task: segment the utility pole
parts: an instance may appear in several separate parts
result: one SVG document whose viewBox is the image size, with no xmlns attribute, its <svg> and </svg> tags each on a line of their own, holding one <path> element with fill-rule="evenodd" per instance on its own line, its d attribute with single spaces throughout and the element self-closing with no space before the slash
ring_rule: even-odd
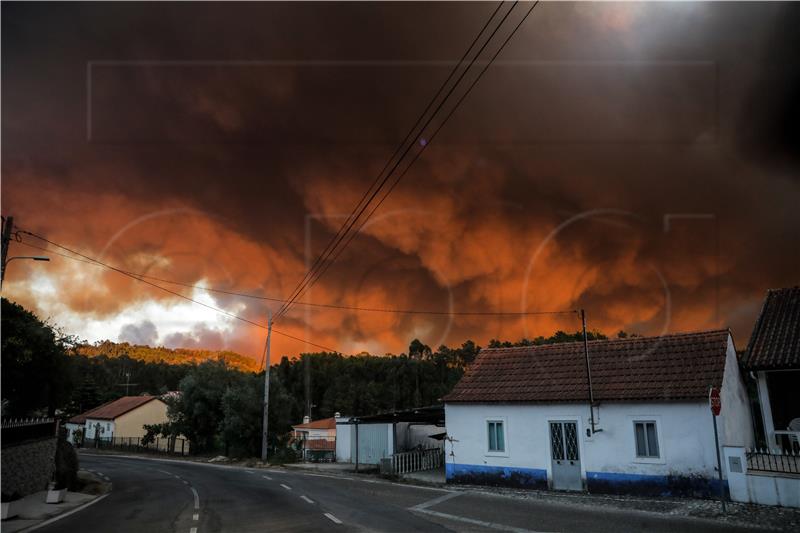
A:
<svg viewBox="0 0 800 533">
<path fill-rule="evenodd" d="M 4 216 L 2 228 L 2 272 L 0 272 L 0 284 L 1 286 L 4 279 L 7 261 L 7 258 L 9 246 L 13 229 L 13 216 L 5 217 Z"/>
<path fill-rule="evenodd" d="M 116 384 L 119 386 L 124 386 L 125 388 L 125 395 L 128 396 L 129 394 L 129 387 L 131 386 L 140 385 L 137 383 L 130 383 L 130 370 L 124 370 L 123 372 L 126 378 L 126 383 Z"/>
<path fill-rule="evenodd" d="M 2 231 L 2 235 L 0 235 L 1 251 L 0 264 L 0 288 L 2 288 L 6 269 L 9 262 L 15 259 L 28 259 L 36 261 L 51 261 L 47 256 L 20 256 L 8 257 L 8 252 L 9 248 L 14 225 L 12 216 L 8 217 L 3 217 Z"/>
<path fill-rule="evenodd" d="M 269 400 L 270 356 L 270 343 L 273 319 L 271 310 L 268 310 L 268 330 L 265 351 L 265 379 L 264 390 L 263 413 L 263 425 L 262 446 L 261 459 L 266 464 L 268 455 L 268 422 Z"/>
<path fill-rule="evenodd" d="M 582 323 L 583 335 L 584 351 L 587 376 L 589 397 L 590 413 L 591 435 L 601 430 L 595 429 L 594 408 L 594 404 L 592 382 L 590 361 L 588 347 L 588 340 L 586 326 L 585 310 L 581 308 L 580 312 Z"/>
</svg>

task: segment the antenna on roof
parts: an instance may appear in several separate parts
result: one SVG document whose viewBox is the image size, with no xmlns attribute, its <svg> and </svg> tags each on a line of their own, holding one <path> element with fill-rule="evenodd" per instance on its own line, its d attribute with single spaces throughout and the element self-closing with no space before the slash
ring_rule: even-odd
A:
<svg viewBox="0 0 800 533">
<path fill-rule="evenodd" d="M 126 383 L 115 384 L 118 386 L 123 386 L 126 388 L 125 393 L 126 396 L 129 396 L 129 390 L 130 386 L 136 386 L 140 384 L 136 383 L 130 383 L 130 371 L 128 370 L 123 370 L 124 374 L 126 377 Z"/>
</svg>

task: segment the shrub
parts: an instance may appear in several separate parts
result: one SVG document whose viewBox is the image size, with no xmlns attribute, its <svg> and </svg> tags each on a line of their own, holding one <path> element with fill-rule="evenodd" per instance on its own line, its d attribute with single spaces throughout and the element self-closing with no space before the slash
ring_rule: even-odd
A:
<svg viewBox="0 0 800 533">
<path fill-rule="evenodd" d="M 56 488 L 60 489 L 65 488 L 69 490 L 74 490 L 77 485 L 77 474 L 79 467 L 79 462 L 77 454 L 71 444 L 64 439 L 59 439 L 57 445 L 55 459 L 56 470 L 55 475 Z"/>
</svg>

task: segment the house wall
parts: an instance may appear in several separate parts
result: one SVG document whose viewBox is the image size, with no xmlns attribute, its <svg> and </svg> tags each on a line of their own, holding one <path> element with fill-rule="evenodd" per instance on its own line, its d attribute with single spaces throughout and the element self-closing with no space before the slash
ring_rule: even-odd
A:
<svg viewBox="0 0 800 533">
<path fill-rule="evenodd" d="M 730 489 L 730 496 L 733 501 L 766 505 L 800 508 L 800 477 L 793 474 L 784 474 L 749 470 L 746 451 L 745 447 L 726 446 L 723 451 L 724 455 L 723 468 L 727 473 Z"/>
<path fill-rule="evenodd" d="M 75 430 L 79 429 L 83 430 L 85 426 L 81 424 L 77 424 L 68 422 L 65 425 L 66 435 L 66 439 L 69 443 L 74 445 L 75 441 L 74 434 Z"/>
<path fill-rule="evenodd" d="M 596 411 L 597 427 L 603 430 L 587 438 L 586 429 L 589 425 L 589 410 L 586 404 L 446 404 L 448 441 L 446 445 L 446 475 L 448 482 L 477 483 L 542 488 L 548 488 L 552 482 L 549 428 L 549 420 L 576 420 L 578 425 L 581 476 L 588 491 L 619 493 L 633 491 L 642 494 L 710 496 L 719 487 L 715 470 L 716 458 L 711 416 L 708 405 L 705 401 L 689 403 L 633 403 L 603 404 Z M 655 459 L 636 459 L 633 420 L 656 420 L 661 458 Z M 487 424 L 488 419 L 504 421 L 506 453 L 488 453 Z"/>
<path fill-rule="evenodd" d="M 337 433 L 336 429 L 302 429 L 295 430 L 296 435 L 304 437 L 302 438 L 313 439 L 327 438 L 331 439 L 335 438 Z"/>
<path fill-rule="evenodd" d="M 720 445 L 750 447 L 754 447 L 755 441 L 751 406 L 745 384 L 739 368 L 738 360 L 732 338 L 729 335 L 725 367 L 722 387 L 720 392 L 722 408 L 718 420 L 718 425 Z"/>
<path fill-rule="evenodd" d="M 114 421 L 108 420 L 86 418 L 85 427 L 85 439 L 93 439 L 97 438 L 108 439 L 115 435 L 115 425 Z M 96 435 L 98 423 L 102 430 Z"/>
<path fill-rule="evenodd" d="M 118 417 L 114 421 L 116 426 L 113 437 L 141 437 L 145 435 L 144 425 L 164 423 L 168 421 L 167 412 L 167 405 L 159 399 L 154 399 Z"/>
<path fill-rule="evenodd" d="M 336 433 L 336 461 L 347 463 L 351 462 L 351 450 L 352 436 L 354 433 L 354 425 L 337 420 Z"/>
</svg>

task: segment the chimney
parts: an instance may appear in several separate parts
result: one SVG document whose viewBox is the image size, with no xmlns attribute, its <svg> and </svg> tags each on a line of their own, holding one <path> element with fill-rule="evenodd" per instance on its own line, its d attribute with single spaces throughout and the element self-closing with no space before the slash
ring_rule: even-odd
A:
<svg viewBox="0 0 800 533">
<path fill-rule="evenodd" d="M 304 416 L 303 419 L 303 424 L 306 424 L 310 422 L 311 420 L 309 416 Z"/>
</svg>

